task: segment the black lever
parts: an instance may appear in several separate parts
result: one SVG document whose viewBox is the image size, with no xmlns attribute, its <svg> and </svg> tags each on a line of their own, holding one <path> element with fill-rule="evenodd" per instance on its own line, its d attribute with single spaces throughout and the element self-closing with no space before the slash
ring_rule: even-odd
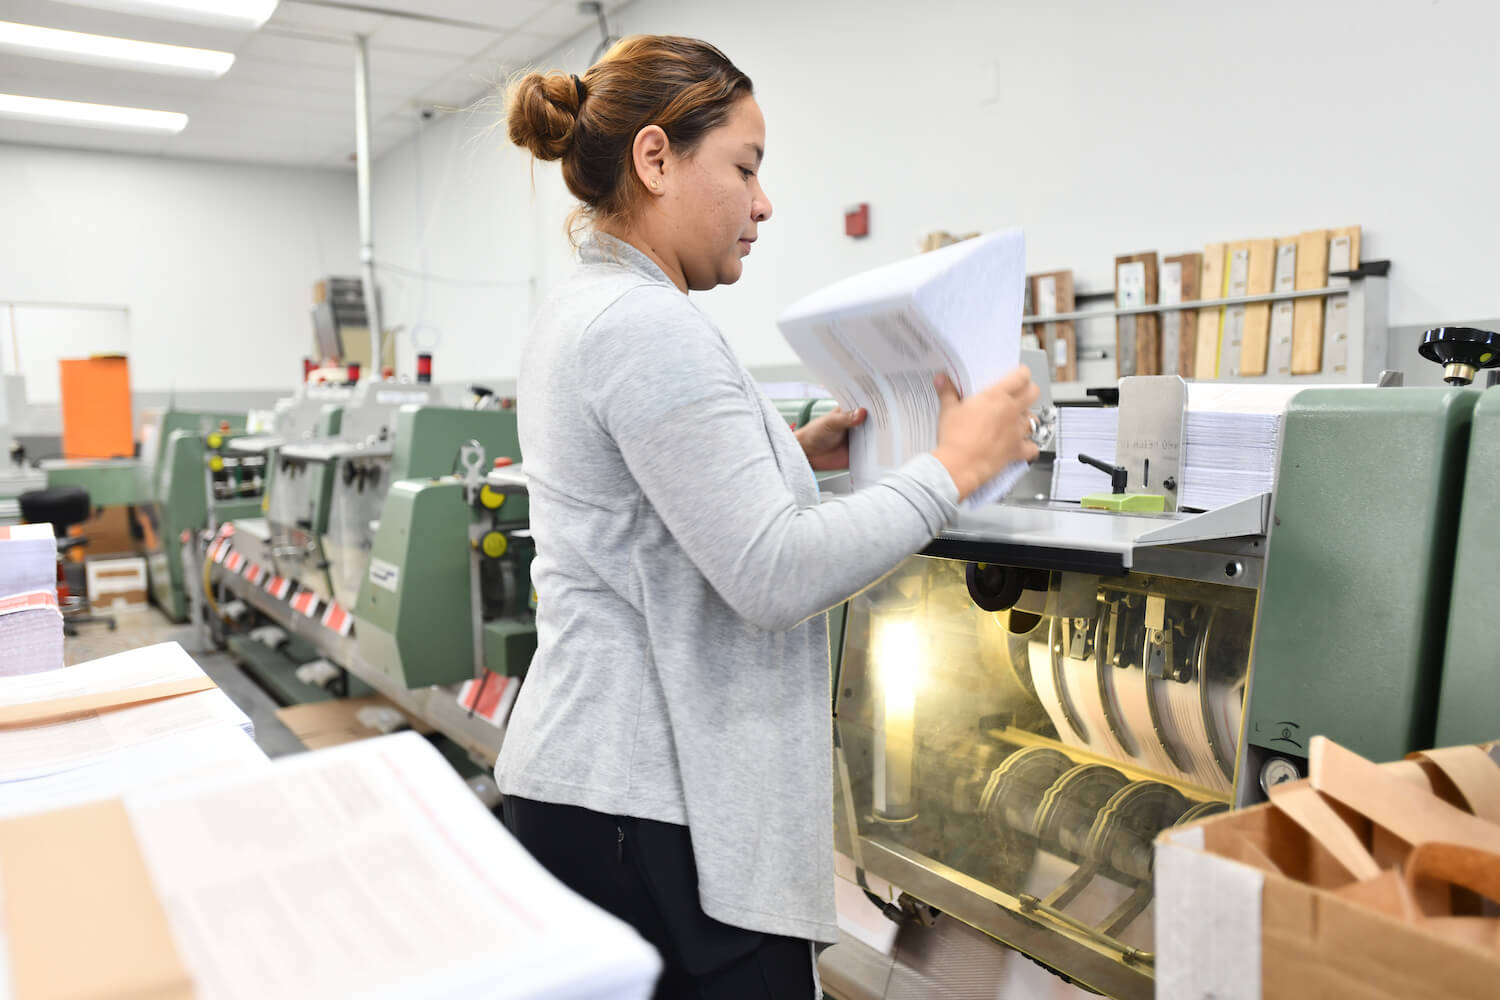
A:
<svg viewBox="0 0 1500 1000">
<path fill-rule="evenodd" d="M 1083 463 L 1091 466 L 1109 474 L 1111 478 L 1111 493 L 1116 494 L 1123 494 L 1126 488 L 1128 473 L 1125 467 L 1111 464 L 1102 460 L 1080 453 L 1077 458 Z"/>
</svg>

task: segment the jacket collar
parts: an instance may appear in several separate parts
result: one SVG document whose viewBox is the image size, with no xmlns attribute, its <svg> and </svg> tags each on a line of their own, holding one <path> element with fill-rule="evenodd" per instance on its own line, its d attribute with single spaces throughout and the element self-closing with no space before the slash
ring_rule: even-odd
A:
<svg viewBox="0 0 1500 1000">
<path fill-rule="evenodd" d="M 676 287 L 657 264 L 644 253 L 632 245 L 608 234 L 592 231 L 584 239 L 579 247 L 580 259 L 583 264 L 604 264 L 623 267 L 637 273 L 651 281 Z"/>
</svg>

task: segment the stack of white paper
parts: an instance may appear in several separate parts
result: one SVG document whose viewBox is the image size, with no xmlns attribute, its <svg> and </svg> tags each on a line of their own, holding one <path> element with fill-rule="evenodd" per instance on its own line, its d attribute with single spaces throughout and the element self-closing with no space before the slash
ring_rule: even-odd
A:
<svg viewBox="0 0 1500 1000">
<path fill-rule="evenodd" d="M 1183 463 L 1185 470 L 1179 495 L 1179 506 L 1197 510 L 1211 510 L 1273 489 L 1284 413 L 1289 399 L 1307 385 L 1263 385 L 1190 383 L 1188 387 L 1188 413 L 1184 432 Z"/>
<path fill-rule="evenodd" d="M 28 709 L 43 717 L 34 723 L 10 720 L 0 724 L 0 817 L 60 807 L 194 775 L 265 765 L 267 758 L 254 742 L 253 722 L 226 696 L 211 684 L 191 657 L 176 643 L 165 643 L 117 654 L 53 672 L 0 678 L 0 712 L 23 717 Z M 206 688 L 116 708 L 88 708 L 88 704 L 151 696 L 197 683 Z M 56 707 L 61 711 L 44 713 L 43 706 Z"/>
<path fill-rule="evenodd" d="M 280 759 L 265 770 L 127 795 L 125 803 L 150 876 L 198 998 L 405 997 L 640 998 L 649 997 L 661 964 L 652 948 L 627 925 L 577 896 L 542 869 L 479 802 L 439 753 L 419 735 L 407 732 Z"/>
<path fill-rule="evenodd" d="M 56 540 L 49 524 L 0 526 L 0 676 L 17 675 L 57 669 L 63 666 L 63 627 L 56 596 Z"/>
<path fill-rule="evenodd" d="M 856 275 L 796 302 L 777 321 L 789 344 L 845 409 L 867 408 L 869 419 L 851 435 L 850 470 L 853 485 L 862 486 L 936 445 L 939 406 L 932 378 L 944 372 L 966 396 L 988 387 L 1019 364 L 1021 314 L 1025 281 L 1024 236 L 1018 228 L 970 240 Z M 1013 486 L 1026 467 L 1019 462 L 969 498 L 971 506 L 992 502 Z"/>
<path fill-rule="evenodd" d="M 1293 396 L 1311 385 L 1189 382 L 1178 500 L 1179 507 L 1191 510 L 1212 510 L 1274 489 L 1285 409 Z M 1118 421 L 1117 408 L 1063 408 L 1059 409 L 1058 459 L 1053 478 L 1053 499 L 1077 502 L 1084 494 L 1109 491 L 1107 476 L 1077 461 L 1080 452 L 1113 462 Z"/>
<path fill-rule="evenodd" d="M 1083 454 L 1113 464 L 1115 460 L 1118 417 L 1117 408 L 1097 406 L 1060 406 L 1058 410 L 1058 428 L 1052 486 L 1052 499 L 1078 502 L 1084 495 L 1111 492 L 1111 481 L 1108 474 L 1081 462 L 1077 456 Z"/>
</svg>

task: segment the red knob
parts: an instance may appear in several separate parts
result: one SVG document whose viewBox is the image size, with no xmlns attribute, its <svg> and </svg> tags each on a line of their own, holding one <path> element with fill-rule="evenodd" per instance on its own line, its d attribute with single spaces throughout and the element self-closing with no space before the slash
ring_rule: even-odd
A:
<svg viewBox="0 0 1500 1000">
<path fill-rule="evenodd" d="M 494 467 L 497 468 L 507 467 L 513 464 L 513 459 L 506 457 L 499 457 L 494 460 Z"/>
</svg>

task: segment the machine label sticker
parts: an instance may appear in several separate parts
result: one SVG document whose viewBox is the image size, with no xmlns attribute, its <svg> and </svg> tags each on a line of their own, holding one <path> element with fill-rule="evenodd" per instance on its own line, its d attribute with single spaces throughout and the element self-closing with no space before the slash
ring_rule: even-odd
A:
<svg viewBox="0 0 1500 1000">
<path fill-rule="evenodd" d="M 319 599 L 315 592 L 308 590 L 304 590 L 297 593 L 290 601 L 292 608 L 310 618 L 315 617 L 318 609 Z"/>
<path fill-rule="evenodd" d="M 414 391 L 385 390 L 376 392 L 376 403 L 384 405 L 414 404 L 421 405 L 429 402 L 429 394 L 424 391 Z"/>
<path fill-rule="evenodd" d="M 347 636 L 352 629 L 353 619 L 351 614 L 336 602 L 330 602 L 321 620 L 321 624 L 342 636 Z"/>
<path fill-rule="evenodd" d="M 372 584 L 393 593 L 397 592 L 400 572 L 399 566 L 377 558 L 373 558 L 370 565 L 369 579 Z"/>
</svg>

